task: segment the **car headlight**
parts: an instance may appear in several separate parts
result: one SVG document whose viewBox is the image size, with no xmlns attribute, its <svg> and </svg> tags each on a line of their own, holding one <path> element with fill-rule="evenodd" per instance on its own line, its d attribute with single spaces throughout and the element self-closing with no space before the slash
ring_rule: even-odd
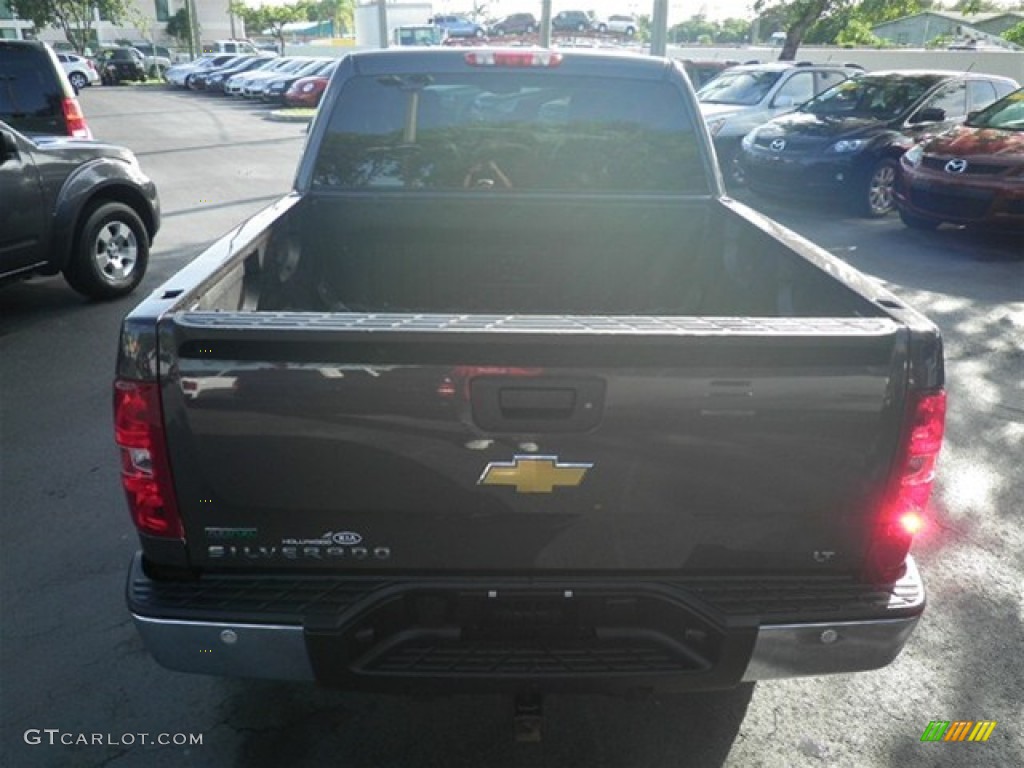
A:
<svg viewBox="0 0 1024 768">
<path fill-rule="evenodd" d="M 314 83 L 310 82 L 311 83 L 305 83 L 300 89 L 302 93 L 311 93 L 316 87 Z"/>
<path fill-rule="evenodd" d="M 714 118 L 707 121 L 707 127 L 712 136 L 717 135 L 726 122 L 726 118 Z"/>
<path fill-rule="evenodd" d="M 841 140 L 835 143 L 831 148 L 832 151 L 839 154 L 857 152 L 865 146 L 866 141 L 862 139 L 855 139 L 851 140 Z"/>
<path fill-rule="evenodd" d="M 917 168 L 920 164 L 924 153 L 923 148 L 920 144 L 917 144 L 904 153 L 903 158 L 908 165 L 913 168 Z"/>
</svg>

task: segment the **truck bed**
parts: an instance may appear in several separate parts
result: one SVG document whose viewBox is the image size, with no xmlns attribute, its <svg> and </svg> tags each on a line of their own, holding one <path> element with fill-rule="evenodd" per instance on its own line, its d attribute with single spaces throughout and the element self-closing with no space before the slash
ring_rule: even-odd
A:
<svg viewBox="0 0 1024 768">
<path fill-rule="evenodd" d="M 909 350 L 907 329 L 874 303 L 774 239 L 748 214 L 704 200 L 631 203 L 580 200 L 552 212 L 534 200 L 490 199 L 440 219 L 433 201 L 327 196 L 289 209 L 202 295 L 183 296 L 160 323 L 173 373 L 161 383 L 165 415 L 180 427 L 168 437 L 192 565 L 205 571 L 251 567 L 317 570 L 342 568 L 515 571 L 856 570 L 864 556 L 869 526 L 898 439 Z M 587 465 L 585 482 L 535 491 L 481 483 L 483 472 L 509 462 L 558 474 L 562 463 Z M 355 532 L 371 556 L 359 561 L 324 542 L 337 530 Z M 564 229 L 566 216 L 579 220 L 580 236 L 567 243 L 547 236 Z M 416 223 L 417 238 L 386 224 L 387 216 Z M 252 537 L 236 541 L 231 530 L 252 528 Z M 514 239 L 508 231 L 529 223 L 530 231 Z"/>
</svg>

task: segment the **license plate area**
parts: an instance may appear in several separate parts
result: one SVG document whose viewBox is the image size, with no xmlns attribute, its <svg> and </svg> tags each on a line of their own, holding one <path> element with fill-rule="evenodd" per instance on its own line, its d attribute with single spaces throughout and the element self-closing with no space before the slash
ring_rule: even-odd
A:
<svg viewBox="0 0 1024 768">
<path fill-rule="evenodd" d="M 657 687 L 658 678 L 728 681 L 695 687 L 724 687 L 737 683 L 747 663 L 756 631 L 754 627 L 726 627 L 699 609 L 659 595 L 575 590 L 492 590 L 434 591 L 393 596 L 365 613 L 349 626 L 332 632 L 307 628 L 307 642 L 320 680 L 351 685 L 353 680 L 447 682 L 461 688 L 475 684 L 500 689 L 502 684 L 618 681 L 634 687 Z"/>
</svg>

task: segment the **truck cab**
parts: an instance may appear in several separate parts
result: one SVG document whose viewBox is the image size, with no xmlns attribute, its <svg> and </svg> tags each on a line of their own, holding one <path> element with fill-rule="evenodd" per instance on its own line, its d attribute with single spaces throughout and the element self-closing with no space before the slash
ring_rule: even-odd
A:
<svg viewBox="0 0 1024 768">
<path fill-rule="evenodd" d="M 204 43 L 202 47 L 204 53 L 256 54 L 261 52 L 250 40 L 230 40 L 217 40 L 210 43 Z"/>
<path fill-rule="evenodd" d="M 449 35 L 444 28 L 431 24 L 423 25 L 409 25 L 396 27 L 393 31 L 393 43 L 398 46 L 435 46 L 443 44 Z"/>
</svg>

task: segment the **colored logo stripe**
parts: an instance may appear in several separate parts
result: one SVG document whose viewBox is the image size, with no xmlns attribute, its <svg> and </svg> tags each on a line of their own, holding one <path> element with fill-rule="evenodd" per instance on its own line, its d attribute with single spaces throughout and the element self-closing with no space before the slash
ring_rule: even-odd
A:
<svg viewBox="0 0 1024 768">
<path fill-rule="evenodd" d="M 997 723 L 996 721 L 979 721 L 969 737 L 968 741 L 974 741 L 983 742 L 988 740 L 992 733 Z"/>
<path fill-rule="evenodd" d="M 963 741 L 969 733 L 970 729 L 973 725 L 973 721 L 953 721 L 943 740 L 946 741 Z"/>
<path fill-rule="evenodd" d="M 931 721 L 924 731 L 920 740 L 924 742 L 935 742 L 939 741 L 954 742 L 970 741 L 979 742 L 984 742 L 988 740 L 997 724 L 997 721 L 941 721 Z"/>
</svg>

